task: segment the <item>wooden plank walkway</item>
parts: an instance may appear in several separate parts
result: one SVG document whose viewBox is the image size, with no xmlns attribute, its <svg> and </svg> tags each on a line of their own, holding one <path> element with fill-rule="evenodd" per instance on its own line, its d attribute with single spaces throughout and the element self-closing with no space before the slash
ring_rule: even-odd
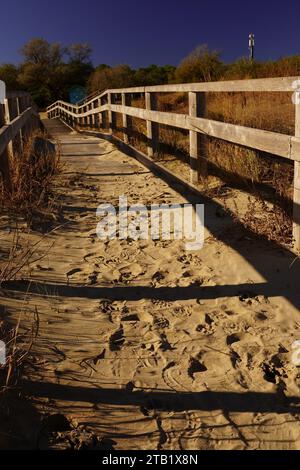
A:
<svg viewBox="0 0 300 470">
<path fill-rule="evenodd" d="M 202 251 L 186 252 L 182 240 L 111 240 L 104 242 L 96 238 L 96 207 L 103 202 L 117 204 L 119 195 L 127 195 L 129 204 L 182 203 L 187 199 L 136 161 L 122 153 L 107 141 L 74 133 L 58 120 L 43 121 L 49 132 L 60 144 L 64 168 L 62 179 L 57 183 L 56 194 L 61 203 L 64 222 L 39 245 L 39 250 L 49 254 L 34 265 L 29 279 L 11 285 L 0 299 L 2 308 L 17 319 L 21 308 L 29 317 L 36 309 L 39 314 L 39 334 L 22 382 L 23 391 L 29 395 L 35 408 L 41 415 L 62 414 L 74 428 L 72 436 L 63 431 L 59 447 L 73 445 L 77 437 L 85 445 L 94 446 L 97 436 L 103 437 L 102 445 L 119 449 L 212 449 L 279 448 L 299 448 L 298 403 L 297 370 L 291 365 L 289 351 L 300 327 L 296 283 L 298 264 L 290 269 L 292 258 L 287 254 L 262 242 L 252 241 L 232 229 L 229 238 L 215 236 L 219 229 L 233 227 L 231 218 L 216 215 L 216 202 L 206 204 L 206 241 Z M 45 420 L 34 429 L 27 433 L 40 449 L 49 446 L 49 429 Z M 292 409 L 285 395 L 294 396 Z M 27 289 L 26 303 L 24 308 L 24 293 Z M 57 421 L 55 431 L 62 430 Z M 266 437 L 272 428 L 272 439 Z M 32 233 L 32 241 L 39 235 Z"/>
</svg>

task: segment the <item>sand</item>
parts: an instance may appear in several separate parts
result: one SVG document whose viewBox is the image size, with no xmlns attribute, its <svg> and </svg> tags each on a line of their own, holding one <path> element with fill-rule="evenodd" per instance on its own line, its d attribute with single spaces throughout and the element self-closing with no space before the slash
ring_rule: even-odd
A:
<svg viewBox="0 0 300 470">
<path fill-rule="evenodd" d="M 25 324 L 38 310 L 39 332 L 19 385 L 24 395 L 39 417 L 27 430 L 27 444 L 37 448 L 63 448 L 98 445 L 121 449 L 300 449 L 299 405 L 300 372 L 291 359 L 293 340 L 300 339 L 299 294 L 300 262 L 286 249 L 256 238 L 223 212 L 220 200 L 201 200 L 205 205 L 205 244 L 200 251 L 186 251 L 182 240 L 111 240 L 104 243 L 96 237 L 96 208 L 102 201 L 117 204 L 119 195 L 127 194 L 129 204 L 182 203 L 192 200 L 105 140 L 74 134 L 53 120 L 50 129 L 60 138 L 65 171 L 55 191 L 62 205 L 63 224 L 40 241 L 38 250 L 46 255 L 32 266 L 26 276 L 5 286 L 0 298 L 1 314 L 13 320 L 23 311 Z M 29 238 L 33 242 L 40 238 L 40 234 L 33 231 Z M 237 203 L 243 193 L 231 192 Z M 2 229 L 1 238 L 9 241 L 9 234 Z M 57 415 L 49 428 L 49 415 Z"/>
</svg>

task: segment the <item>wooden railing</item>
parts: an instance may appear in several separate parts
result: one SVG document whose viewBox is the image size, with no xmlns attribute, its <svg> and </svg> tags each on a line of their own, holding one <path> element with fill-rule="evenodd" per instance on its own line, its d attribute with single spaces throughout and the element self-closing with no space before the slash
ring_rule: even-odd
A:
<svg viewBox="0 0 300 470">
<path fill-rule="evenodd" d="M 128 135 L 131 125 L 131 118 L 139 118 L 145 120 L 147 124 L 147 156 L 152 157 L 158 144 L 158 124 L 189 130 L 190 160 L 190 183 L 194 184 L 202 176 L 206 175 L 206 164 L 204 155 L 201 155 L 201 136 L 206 135 L 282 157 L 294 161 L 293 235 L 296 249 L 300 251 L 300 91 L 295 90 L 295 84 L 300 77 L 284 77 L 278 78 L 230 81 L 139 87 L 107 90 L 99 95 L 95 96 L 81 104 L 75 105 L 62 101 L 57 101 L 47 108 L 48 118 L 59 117 L 72 127 L 82 127 L 101 128 L 106 127 L 106 117 L 108 113 L 108 127 L 111 134 L 115 128 L 116 118 L 115 113 L 120 113 L 122 117 L 125 144 L 128 144 Z M 208 92 L 291 92 L 295 106 L 295 136 L 237 125 L 204 118 L 205 102 L 205 95 Z M 189 105 L 189 113 L 185 114 L 157 111 L 156 93 L 181 92 L 188 93 Z M 145 109 L 130 106 L 133 94 L 145 95 Z M 115 104 L 116 98 L 121 96 L 121 104 Z"/>
<path fill-rule="evenodd" d="M 11 191 L 10 158 L 14 152 L 21 152 L 23 149 L 23 145 L 32 131 L 39 124 L 39 116 L 33 104 L 31 97 L 28 93 L 17 91 L 19 92 L 7 92 L 3 103 L 0 103 L 0 169 L 6 190 Z"/>
</svg>

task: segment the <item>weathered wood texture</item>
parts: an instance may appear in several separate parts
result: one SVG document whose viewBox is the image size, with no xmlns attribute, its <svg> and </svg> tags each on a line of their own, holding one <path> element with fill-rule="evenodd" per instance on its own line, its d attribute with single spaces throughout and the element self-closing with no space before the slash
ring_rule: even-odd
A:
<svg viewBox="0 0 300 470">
<path fill-rule="evenodd" d="M 95 127 L 95 122 L 91 118 L 96 115 L 102 116 L 99 120 L 100 126 L 104 127 L 105 117 L 108 113 L 109 128 L 111 134 L 115 124 L 115 113 L 121 113 L 123 126 L 124 142 L 128 143 L 132 118 L 138 118 L 146 121 L 147 131 L 147 152 L 149 157 L 153 156 L 158 148 L 159 140 L 159 124 L 175 127 L 189 131 L 190 153 L 190 183 L 196 183 L 200 177 L 205 178 L 207 171 L 207 164 L 203 144 L 203 135 L 221 139 L 225 141 L 251 148 L 294 161 L 295 168 L 294 189 L 294 226 L 293 230 L 296 248 L 300 250 L 300 117 L 299 104 L 296 105 L 296 130 L 294 136 L 237 125 L 205 118 L 205 92 L 294 92 L 294 83 L 300 77 L 285 77 L 278 78 L 185 84 L 180 84 L 129 88 L 108 90 L 100 94 L 94 94 L 79 104 L 71 106 L 66 102 L 58 101 L 49 106 L 47 110 L 49 117 L 59 116 L 66 121 L 69 117 L 80 126 L 82 121 L 88 119 L 91 127 Z M 189 111 L 188 115 L 158 111 L 156 104 L 157 93 L 180 92 L 188 93 L 189 101 Z M 136 93 L 145 95 L 145 109 L 131 106 L 131 98 Z M 116 104 L 114 98 L 121 99 L 121 104 Z"/>
<path fill-rule="evenodd" d="M 295 242 L 295 248 L 300 251 L 300 161 L 295 161 L 294 166 L 294 185 L 293 208 L 293 235 Z M 294 94 L 295 106 L 295 136 L 300 138 L 300 92 Z M 298 143 L 298 156 L 300 153 L 300 147 Z"/>
<path fill-rule="evenodd" d="M 22 92 L 8 92 L 3 105 L 0 104 L 0 169 L 6 191 L 11 191 L 10 162 L 10 157 L 16 152 L 22 151 L 24 142 L 28 137 L 31 132 L 39 123 L 39 117 L 32 104 L 31 96 L 26 93 Z"/>
<path fill-rule="evenodd" d="M 3 149 L 1 153 L 1 132 L 3 128 L 4 125 L 5 127 L 5 110 L 4 105 L 0 103 L 0 168 L 1 176 L 2 176 L 5 188 L 9 191 L 11 190 L 11 183 L 9 167 L 9 156 L 7 146 L 7 144 Z"/>
<path fill-rule="evenodd" d="M 158 146 L 159 135 L 158 124 L 154 121 L 148 120 L 146 121 L 147 127 L 147 140 L 148 138 L 147 152 L 149 157 L 153 157 L 153 156 L 157 150 Z M 157 106 L 157 97 L 155 93 L 151 93 L 145 92 L 145 102 L 146 110 L 156 110 Z"/>
</svg>

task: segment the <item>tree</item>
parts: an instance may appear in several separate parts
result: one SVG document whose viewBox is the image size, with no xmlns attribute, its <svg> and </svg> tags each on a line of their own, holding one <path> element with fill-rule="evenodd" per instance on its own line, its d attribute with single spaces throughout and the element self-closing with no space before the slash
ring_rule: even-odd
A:
<svg viewBox="0 0 300 470">
<path fill-rule="evenodd" d="M 78 63 L 82 64 L 91 63 L 91 59 L 92 49 L 89 44 L 85 43 L 77 43 L 72 45 L 67 48 L 67 53 L 69 57 L 71 63 Z"/>
<path fill-rule="evenodd" d="M 25 58 L 21 65 L 18 80 L 22 88 L 30 92 L 38 105 L 42 107 L 57 99 L 69 100 L 69 91 L 76 86 L 85 87 L 88 79 L 93 71 L 93 67 L 90 61 L 91 48 L 86 44 L 75 44 L 67 48 L 63 47 L 58 43 L 51 44 L 43 38 L 35 38 L 26 43 L 21 52 Z M 69 56 L 69 62 L 64 61 L 64 56 Z"/>
<path fill-rule="evenodd" d="M 223 74 L 223 78 L 227 80 L 246 79 L 256 78 L 262 75 L 262 64 L 256 61 L 251 61 L 246 57 L 242 57 L 233 63 L 229 65 L 227 65 L 225 69 Z"/>
<path fill-rule="evenodd" d="M 55 43 L 51 44 L 43 38 L 34 38 L 26 43 L 20 51 L 24 58 L 25 63 L 35 64 L 47 66 L 56 66 L 60 64 L 64 55 L 66 51 L 65 48 L 61 47 L 60 43 Z"/>
<path fill-rule="evenodd" d="M 153 64 L 148 67 L 138 69 L 135 73 L 135 80 L 136 84 L 140 86 L 155 85 L 165 84 L 171 82 L 173 79 L 175 71 L 175 67 L 170 65 L 162 66 L 158 66 Z"/>
<path fill-rule="evenodd" d="M 197 82 L 218 80 L 223 70 L 223 65 L 220 59 L 220 53 L 217 51 L 210 51 L 207 45 L 200 45 L 185 58 L 182 61 L 177 68 L 175 74 L 175 81 L 179 83 L 190 82 Z"/>
<path fill-rule="evenodd" d="M 5 63 L 0 65 L 0 80 L 4 81 L 6 85 L 7 90 L 18 90 L 20 86 L 18 80 L 18 75 L 19 71 L 17 67 L 15 65 L 7 63 Z"/>
<path fill-rule="evenodd" d="M 67 49 L 67 54 L 69 57 L 69 61 L 66 65 L 66 73 L 68 77 L 67 81 L 69 89 L 75 87 L 75 86 L 86 87 L 88 80 L 94 69 L 91 62 L 91 56 L 92 50 L 90 46 L 86 43 L 79 43 L 71 45 Z"/>
<path fill-rule="evenodd" d="M 134 73 L 131 68 L 127 65 L 119 65 L 112 68 L 103 64 L 97 68 L 91 76 L 88 82 L 88 87 L 90 92 L 101 91 L 110 88 L 116 88 L 129 87 L 134 85 Z"/>
</svg>

